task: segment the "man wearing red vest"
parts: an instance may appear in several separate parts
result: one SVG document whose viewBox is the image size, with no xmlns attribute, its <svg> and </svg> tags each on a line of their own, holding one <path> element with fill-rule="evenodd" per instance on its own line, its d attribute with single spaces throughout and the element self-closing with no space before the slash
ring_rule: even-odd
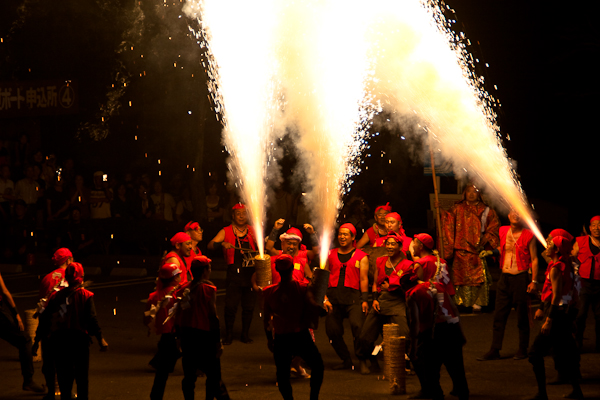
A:
<svg viewBox="0 0 600 400">
<path fill-rule="evenodd" d="M 440 258 L 435 246 L 433 238 L 429 234 L 421 233 L 414 236 L 413 243 L 413 253 L 416 259 L 413 268 L 420 281 L 436 283 L 442 285 L 446 294 L 452 296 L 455 294 L 454 286 L 450 277 L 447 262 Z"/>
<path fill-rule="evenodd" d="M 162 264 L 175 264 L 181 271 L 181 284 L 185 284 L 186 282 L 191 281 L 193 277 L 189 269 L 189 266 L 186 261 L 189 256 L 190 256 L 192 248 L 192 239 L 187 233 L 179 232 L 172 237 L 170 241 L 173 247 L 171 251 L 164 256 Z"/>
<path fill-rule="evenodd" d="M 232 224 L 220 230 L 207 246 L 211 250 L 222 249 L 227 266 L 227 282 L 225 302 L 225 322 L 226 332 L 223 344 L 228 345 L 232 343 L 233 329 L 237 309 L 241 301 L 242 315 L 242 327 L 241 342 L 249 344 L 254 341 L 249 337 L 250 326 L 252 321 L 256 299 L 256 292 L 252 290 L 252 276 L 255 271 L 253 260 L 253 254 L 257 249 L 256 235 L 252 226 L 248 225 L 248 216 L 244 204 L 237 203 L 232 209 Z"/>
<path fill-rule="evenodd" d="M 386 236 L 388 232 L 386 225 L 386 217 L 390 212 L 391 214 L 392 208 L 388 203 L 385 205 L 378 206 L 375 210 L 374 216 L 375 222 L 372 227 L 368 228 L 361 239 L 357 243 L 357 248 L 362 248 L 368 245 L 373 247 L 377 239 L 381 238 Z"/>
<path fill-rule="evenodd" d="M 293 258 L 287 254 L 283 254 L 277 257 L 276 268 L 281 277 L 281 282 L 267 287 L 264 291 L 265 303 L 265 315 L 264 322 L 266 330 L 272 319 L 274 334 L 274 342 L 273 351 L 277 372 L 277 381 L 279 390 L 285 400 L 293 399 L 290 381 L 290 365 L 294 356 L 302 357 L 311 369 L 310 388 L 311 386 L 310 399 L 314 400 L 318 399 L 324 373 L 324 367 L 322 358 L 309 330 L 309 315 L 317 313 L 320 306 L 310 301 L 307 282 L 300 282 L 293 278 Z"/>
<path fill-rule="evenodd" d="M 581 264 L 579 268 L 579 273 L 582 283 L 579 306 L 579 313 L 576 320 L 577 328 L 577 341 L 580 348 L 583 346 L 583 334 L 585 330 L 588 311 L 591 305 L 595 318 L 596 352 L 600 352 L 600 216 L 594 216 L 589 223 L 590 234 L 585 236 L 577 237 L 572 256 L 576 256 Z"/>
<path fill-rule="evenodd" d="M 382 332 L 384 324 L 393 323 L 399 325 L 400 336 L 408 337 L 409 331 L 406 316 L 406 307 L 404 294 L 399 285 L 400 276 L 412 267 L 413 262 L 407 259 L 405 254 L 402 250 L 402 237 L 393 231 L 386 236 L 385 245 L 388 256 L 378 257 L 376 261 L 377 268 L 374 275 L 374 280 L 372 291 L 374 299 L 372 308 L 368 313 L 360 333 L 356 355 L 361 360 L 360 365 L 361 374 L 369 374 L 370 370 L 364 361 L 372 354 L 374 343 Z M 371 361 L 374 369 L 379 369 L 374 357 Z"/>
<path fill-rule="evenodd" d="M 351 223 L 345 223 L 338 229 L 338 240 L 340 247 L 330 250 L 326 267 L 330 272 L 327 294 L 324 302 L 324 306 L 328 313 L 326 321 L 326 332 L 335 351 L 342 360 L 342 363 L 333 367 L 333 370 L 350 369 L 353 365 L 350 353 L 343 337 L 344 332 L 343 321 L 345 317 L 349 319 L 353 337 L 355 352 L 357 347 L 360 333 L 368 308 L 368 255 L 361 250 L 354 247 L 354 242 L 356 235 L 356 229 Z"/>
<path fill-rule="evenodd" d="M 223 350 L 220 337 L 220 326 L 216 308 L 216 286 L 209 280 L 211 271 L 211 260 L 204 256 L 194 258 L 190 266 L 194 275 L 194 280 L 179 291 L 177 297 L 181 297 L 177 321 L 181 343 L 184 377 L 182 381 L 182 389 L 185 400 L 193 400 L 195 396 L 195 385 L 198 369 L 206 374 L 206 399 L 229 400 L 228 392 L 221 378 L 221 365 L 220 360 Z"/>
<path fill-rule="evenodd" d="M 527 358 L 527 350 L 529 345 L 530 333 L 529 311 L 530 305 L 529 293 L 536 293 L 537 285 L 538 263 L 536 241 L 532 232 L 528 229 L 524 228 L 520 216 L 515 210 L 511 210 L 508 215 L 510 226 L 503 226 L 499 229 L 500 245 L 495 251 L 482 251 L 480 256 L 484 257 L 495 253 L 499 254 L 502 273 L 497 284 L 492 343 L 489 351 L 477 360 L 483 361 L 499 359 L 506 325 L 511 309 L 515 307 L 517 314 L 517 324 L 519 331 L 519 348 L 513 359 L 518 360 Z"/>
<path fill-rule="evenodd" d="M 402 237 L 402 250 L 409 259 L 413 259 L 409 251 L 412 242 L 411 238 L 407 236 L 402 226 L 402 220 L 399 214 L 395 212 L 391 212 L 386 215 L 385 220 L 385 224 L 388 232 L 394 232 L 398 234 Z M 385 242 L 387 235 L 383 237 L 379 237 L 375 242 L 373 246 L 376 247 L 381 247 L 385 246 Z"/>
<path fill-rule="evenodd" d="M 540 332 L 536 337 L 529 350 L 529 361 L 533 367 L 538 387 L 538 392 L 533 399 L 540 400 L 547 400 L 546 379 L 544 357 L 552 348 L 554 350 L 555 362 L 560 376 L 570 382 L 573 388 L 572 392 L 564 397 L 572 399 L 582 399 L 583 395 L 578 381 L 579 361 L 579 354 L 576 343 L 571 330 L 572 320 L 569 316 L 569 308 L 576 305 L 573 297 L 574 285 L 574 274 L 570 258 L 572 247 L 571 243 L 567 238 L 560 236 L 554 236 L 548 242 L 547 255 L 550 259 L 546 272 L 546 278 L 542 288 L 541 299 L 544 306 L 536 311 L 535 318 L 544 321 Z"/>
</svg>

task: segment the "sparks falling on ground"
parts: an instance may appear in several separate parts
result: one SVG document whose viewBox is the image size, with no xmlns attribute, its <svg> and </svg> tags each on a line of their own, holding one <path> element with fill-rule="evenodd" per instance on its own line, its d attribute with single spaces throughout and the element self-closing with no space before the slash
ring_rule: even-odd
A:
<svg viewBox="0 0 600 400">
<path fill-rule="evenodd" d="M 272 142 L 284 126 L 296 135 L 301 169 L 305 175 L 307 206 L 313 217 L 313 223 L 321 232 L 321 267 L 326 259 L 343 193 L 349 188 L 351 175 L 361 172 L 356 161 L 366 144 L 365 139 L 373 117 L 382 107 L 398 117 L 395 122 L 411 129 L 418 124 L 426 128 L 419 131 L 421 135 L 432 134 L 434 150 L 452 162 L 457 177 L 474 179 L 498 205 L 515 208 L 541 241 L 545 243 L 531 216 L 522 191 L 501 145 L 493 107 L 500 104 L 483 89 L 483 79 L 472 72 L 473 58 L 469 53 L 463 34 L 454 35 L 440 8 L 444 3 L 423 3 L 416 0 L 375 0 L 371 1 L 307 0 L 285 1 L 195 0 L 187 3 L 186 12 L 200 21 L 202 42 L 209 64 L 209 85 L 217 114 L 223 118 L 225 142 L 232 161 L 230 168 L 248 206 L 259 238 L 265 206 L 267 167 L 274 162 Z"/>
</svg>

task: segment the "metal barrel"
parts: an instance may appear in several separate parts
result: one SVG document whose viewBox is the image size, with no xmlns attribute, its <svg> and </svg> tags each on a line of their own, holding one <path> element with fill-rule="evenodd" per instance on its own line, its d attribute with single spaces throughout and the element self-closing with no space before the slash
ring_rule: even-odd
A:
<svg viewBox="0 0 600 400">
<path fill-rule="evenodd" d="M 324 300 L 328 286 L 329 281 L 330 271 L 320 268 L 316 268 L 313 272 L 313 279 L 311 287 L 316 304 L 322 304 Z"/>
<path fill-rule="evenodd" d="M 262 255 L 264 256 L 258 255 L 255 258 L 255 268 L 257 285 L 264 288 L 272 284 L 271 258 L 268 254 Z"/>
</svg>

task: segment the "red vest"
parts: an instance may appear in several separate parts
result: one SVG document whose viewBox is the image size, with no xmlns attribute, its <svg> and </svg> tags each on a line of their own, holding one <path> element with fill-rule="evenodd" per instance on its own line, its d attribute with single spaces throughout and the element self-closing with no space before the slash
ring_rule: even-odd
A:
<svg viewBox="0 0 600 400">
<path fill-rule="evenodd" d="M 528 229 L 524 228 L 521 233 L 515 244 L 515 251 L 518 270 L 523 271 L 528 270 L 531 266 L 531 255 L 529 249 L 529 244 L 535 235 Z M 502 268 L 504 264 L 506 238 L 511 226 L 502 226 L 499 230 L 501 251 L 500 262 L 500 268 Z"/>
<path fill-rule="evenodd" d="M 191 274 L 189 271 L 189 266 L 186 262 L 187 258 L 186 259 L 182 259 L 177 252 L 173 251 L 168 252 L 163 259 L 162 265 L 163 264 L 170 258 L 174 258 L 173 257 L 177 259 L 179 263 L 181 272 L 180 276 L 181 276 L 180 284 L 183 284 L 188 282 L 188 272 Z"/>
<path fill-rule="evenodd" d="M 579 247 L 579 251 L 577 257 L 581 264 L 579 268 L 579 274 L 582 278 L 589 279 L 600 280 L 600 253 L 593 255 L 590 249 L 589 242 L 589 236 L 583 236 L 575 238 Z M 590 277 L 592 265 L 594 265 L 594 275 Z"/>
<path fill-rule="evenodd" d="M 181 309 L 178 321 L 178 325 L 182 327 L 189 327 L 206 331 L 210 331 L 210 325 L 209 316 L 211 312 L 209 309 L 211 299 L 216 301 L 216 297 L 217 287 L 204 283 L 200 283 L 191 288 L 189 303 L 190 307 L 185 309 Z M 183 291 L 178 291 L 178 297 L 182 295 Z M 181 300 L 184 301 L 185 297 Z"/>
<path fill-rule="evenodd" d="M 403 240 L 402 249 L 405 254 L 409 251 L 410 245 L 410 244 L 412 240 L 411 238 L 403 234 L 402 238 Z M 384 247 L 385 245 L 385 237 L 379 237 L 375 242 L 374 247 Z"/>
<path fill-rule="evenodd" d="M 42 280 L 40 285 L 40 289 L 39 298 L 47 298 L 52 292 L 61 290 L 64 287 L 68 287 L 68 283 L 64 280 L 65 268 L 58 268 L 45 276 Z"/>
<path fill-rule="evenodd" d="M 366 234 L 368 235 L 369 239 L 369 244 L 372 248 L 375 244 L 376 240 L 380 238 L 381 236 L 376 232 L 372 226 L 371 227 L 367 229 Z"/>
<path fill-rule="evenodd" d="M 572 268 L 569 261 L 568 265 L 563 262 L 563 258 L 562 256 L 558 262 L 549 262 L 546 272 L 546 277 L 541 294 L 541 300 L 544 302 L 551 302 L 553 296 L 551 279 L 550 278 L 550 273 L 553 268 L 558 268 L 562 275 L 562 291 L 559 305 L 568 305 L 574 302 L 574 282 L 573 277 L 574 277 Z"/>
<path fill-rule="evenodd" d="M 442 284 L 444 286 L 444 290 L 451 296 L 455 294 L 455 290 L 447 268 L 447 263 L 444 259 L 440 259 L 441 266 L 439 275 L 435 276 L 438 267 L 437 262 L 438 258 L 434 255 L 429 255 L 419 258 L 416 263 L 420 264 L 423 270 L 423 281 L 429 281 L 434 278 L 434 282 Z"/>
<path fill-rule="evenodd" d="M 157 334 L 170 333 L 174 331 L 174 319 L 172 318 L 164 324 L 163 323 L 168 316 L 169 311 L 173 306 L 175 302 L 175 298 L 171 296 L 166 305 L 157 312 L 155 318 L 155 328 Z M 146 311 L 150 310 L 152 305 L 157 306 L 173 288 L 175 286 L 170 286 L 168 287 L 151 293 L 146 304 Z M 144 320 L 145 325 L 148 325 L 149 321 L 149 317 L 145 317 Z M 174 296 L 173 292 L 172 296 Z"/>
<path fill-rule="evenodd" d="M 346 264 L 345 277 L 344 286 L 358 290 L 360 290 L 360 262 L 367 254 L 359 249 L 355 249 L 351 258 Z M 329 283 L 328 287 L 337 287 L 339 279 L 340 270 L 343 264 L 340 261 L 338 257 L 338 247 L 329 251 L 328 259 L 330 272 Z"/>
<path fill-rule="evenodd" d="M 402 273 L 412 268 L 413 262 L 409 260 L 405 259 L 398 263 L 391 275 L 387 275 L 385 268 L 389 256 L 384 256 L 376 258 L 377 274 L 377 288 L 378 292 L 381 292 L 381 286 L 387 278 L 390 285 L 388 291 L 393 291 L 399 289 L 400 285 L 399 280 Z"/>
<path fill-rule="evenodd" d="M 237 237 L 234 232 L 231 224 L 223 229 L 225 234 L 224 242 L 230 243 L 236 247 L 240 247 L 237 241 Z M 246 238 L 242 241 L 249 241 L 252 250 L 256 250 L 256 243 L 255 239 L 256 235 L 252 226 L 247 225 L 248 231 Z M 235 249 L 227 249 L 223 248 L 224 257 L 228 265 L 234 264 L 234 259 Z"/>
<path fill-rule="evenodd" d="M 55 311 L 52 320 L 51 331 L 66 329 L 76 329 L 88 334 L 88 327 L 86 323 L 89 320 L 85 314 L 85 304 L 94 294 L 81 286 L 72 291 L 66 288 L 58 292 L 53 292 L 50 297 L 49 302 L 58 307 L 58 311 Z M 61 306 L 66 305 L 66 309 Z M 68 296 L 68 305 L 66 299 Z M 52 310 L 56 309 L 52 307 Z"/>
<path fill-rule="evenodd" d="M 433 327 L 435 307 L 433 299 L 434 294 L 430 289 L 428 281 L 416 285 L 406 292 L 406 297 L 407 301 L 414 301 L 417 305 L 419 316 L 419 332 L 423 332 Z"/>
<path fill-rule="evenodd" d="M 294 266 L 293 277 L 294 280 L 299 282 L 308 284 L 309 282 L 305 275 L 305 267 L 308 262 L 308 256 L 306 250 L 299 250 L 297 255 L 293 259 Z M 278 284 L 281 280 L 280 276 L 275 267 L 275 263 L 277 259 L 283 252 L 279 249 L 278 255 L 271 257 L 272 284 Z"/>
</svg>

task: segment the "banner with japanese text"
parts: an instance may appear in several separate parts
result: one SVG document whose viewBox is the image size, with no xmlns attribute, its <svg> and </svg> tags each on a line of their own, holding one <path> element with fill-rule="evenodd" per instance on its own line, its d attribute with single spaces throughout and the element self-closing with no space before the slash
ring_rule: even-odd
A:
<svg viewBox="0 0 600 400">
<path fill-rule="evenodd" d="M 38 81 L 0 82 L 0 118 L 19 117 L 32 117 L 58 115 L 70 114 L 74 114 L 78 112 L 78 94 L 76 81 L 70 80 L 51 80 L 49 81 Z"/>
</svg>

